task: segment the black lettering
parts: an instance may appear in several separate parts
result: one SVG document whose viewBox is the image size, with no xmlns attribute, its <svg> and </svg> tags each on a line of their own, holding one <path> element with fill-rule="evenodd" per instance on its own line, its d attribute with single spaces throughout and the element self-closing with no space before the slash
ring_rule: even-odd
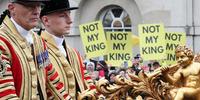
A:
<svg viewBox="0 0 200 100">
<path fill-rule="evenodd" d="M 163 53 L 164 51 L 164 50 L 163 46 L 158 46 L 158 53 Z"/>
<path fill-rule="evenodd" d="M 164 52 L 164 48 L 161 46 L 156 46 L 154 47 L 146 47 L 142 48 L 142 54 L 152 54 L 163 53 Z"/>
<path fill-rule="evenodd" d="M 145 37 L 145 43 L 153 43 L 153 38 L 151 37 Z"/>
<path fill-rule="evenodd" d="M 124 50 L 126 45 L 126 43 L 121 43 L 122 50 Z"/>
<path fill-rule="evenodd" d="M 130 58 L 130 54 L 126 53 L 125 56 L 125 60 L 130 60 L 131 56 Z"/>
<path fill-rule="evenodd" d="M 84 33 L 89 32 L 91 32 L 95 30 L 95 29 L 98 30 L 98 23 L 94 23 L 96 24 L 86 25 L 88 26 L 83 26 L 83 29 Z"/>
<path fill-rule="evenodd" d="M 113 40 L 117 40 L 117 38 L 116 34 L 112 34 L 111 32 L 110 37 L 110 39 Z"/>
<path fill-rule="evenodd" d="M 93 35 L 88 35 L 87 38 L 88 42 L 94 41 L 95 40 Z"/>
<path fill-rule="evenodd" d="M 91 52 L 91 48 L 90 45 L 85 47 L 86 49 L 87 54 L 89 52 Z"/>
<path fill-rule="evenodd" d="M 123 38 L 123 34 L 119 33 L 121 34 L 117 34 L 117 38 L 118 40 L 122 40 Z"/>
<path fill-rule="evenodd" d="M 115 60 L 114 53 L 110 53 L 109 56 L 110 60 Z"/>
<path fill-rule="evenodd" d="M 98 23 L 93 24 L 95 25 L 97 30 L 98 30 Z"/>
<path fill-rule="evenodd" d="M 170 40 L 171 39 L 170 35 L 172 34 L 170 33 L 166 33 L 165 36 L 165 40 Z"/>
<path fill-rule="evenodd" d="M 129 53 L 110 53 L 109 55 L 109 59 L 112 60 L 130 60 L 130 58 L 131 58 Z"/>
<path fill-rule="evenodd" d="M 146 26 L 142 27 L 143 33 L 149 33 L 148 26 L 144 27 Z"/>
<path fill-rule="evenodd" d="M 98 39 L 98 35 L 100 34 L 96 33 L 98 34 L 94 34 L 94 35 L 97 41 Z"/>
<path fill-rule="evenodd" d="M 113 43 L 113 50 L 120 50 L 120 44 L 118 43 Z"/>
<path fill-rule="evenodd" d="M 106 47 L 104 43 L 102 41 L 102 43 L 90 45 L 85 47 L 86 49 L 87 54 L 88 52 L 92 52 L 105 49 L 105 47 Z"/>
<path fill-rule="evenodd" d="M 156 31 L 159 32 L 159 29 L 160 25 L 156 25 Z"/>
<path fill-rule="evenodd" d="M 156 25 L 154 26 L 150 26 L 142 27 L 143 33 L 156 33 L 154 32 L 158 33 L 159 31 L 159 29 L 160 25 Z"/>
<path fill-rule="evenodd" d="M 167 60 L 174 61 L 176 60 L 176 56 L 171 54 L 167 54 Z"/>
<path fill-rule="evenodd" d="M 110 37 L 110 39 L 113 40 L 124 40 L 122 39 L 127 40 L 127 37 L 128 33 L 124 33 L 112 34 L 111 32 Z"/>
<path fill-rule="evenodd" d="M 175 50 L 178 45 L 179 44 L 173 44 L 167 43 L 166 46 L 166 50 Z"/>
<path fill-rule="evenodd" d="M 83 26 L 83 29 L 84 33 L 89 32 L 89 30 L 88 26 Z"/>
<path fill-rule="evenodd" d="M 150 54 L 157 53 L 158 53 L 158 51 L 157 47 L 151 47 L 149 50 Z"/>
<path fill-rule="evenodd" d="M 143 47 L 145 48 L 142 48 L 142 54 L 148 54 L 147 49 L 147 47 Z"/>
<path fill-rule="evenodd" d="M 96 34 L 88 35 L 87 38 L 88 42 L 89 42 L 93 41 L 98 40 L 98 36 L 99 34 L 97 32 Z"/>
<path fill-rule="evenodd" d="M 157 43 L 158 37 L 159 36 L 152 36 L 148 37 L 145 37 L 145 43 Z"/>
<path fill-rule="evenodd" d="M 113 50 L 124 50 L 125 49 L 126 43 L 113 43 Z"/>
<path fill-rule="evenodd" d="M 128 33 L 123 33 L 124 35 L 124 40 L 127 40 Z"/>
<path fill-rule="evenodd" d="M 173 44 L 167 43 L 166 46 L 166 50 L 173 50 Z"/>
<path fill-rule="evenodd" d="M 176 41 L 176 40 L 180 41 L 182 36 L 181 34 L 177 34 L 167 33 L 165 35 L 165 39 L 167 40 L 171 40 Z"/>
</svg>

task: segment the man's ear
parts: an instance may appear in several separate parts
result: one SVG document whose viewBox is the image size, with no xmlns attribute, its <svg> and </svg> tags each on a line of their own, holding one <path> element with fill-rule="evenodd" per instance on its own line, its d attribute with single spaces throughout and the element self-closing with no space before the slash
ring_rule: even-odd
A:
<svg viewBox="0 0 200 100">
<path fill-rule="evenodd" d="M 13 12 L 15 7 L 13 3 L 9 3 L 8 6 L 8 10 L 12 13 Z"/>
<path fill-rule="evenodd" d="M 42 16 L 41 18 L 42 22 L 44 25 L 45 26 L 49 26 L 49 20 L 48 16 Z"/>
</svg>

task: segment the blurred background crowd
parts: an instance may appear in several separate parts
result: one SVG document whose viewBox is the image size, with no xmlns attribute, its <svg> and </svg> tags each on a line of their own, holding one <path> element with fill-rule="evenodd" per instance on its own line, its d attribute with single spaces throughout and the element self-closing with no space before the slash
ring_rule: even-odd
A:
<svg viewBox="0 0 200 100">
<path fill-rule="evenodd" d="M 147 63 L 143 63 L 143 59 L 141 58 L 140 54 L 137 54 L 132 60 L 132 66 L 128 66 L 124 65 L 120 66 L 112 66 L 111 64 L 107 64 L 106 61 L 102 60 L 97 61 L 97 60 L 88 59 L 84 59 L 84 62 L 86 69 L 95 83 L 97 81 L 101 78 L 104 78 L 108 80 L 111 84 L 114 82 L 114 79 L 116 75 L 120 75 L 126 78 L 129 78 L 128 73 L 130 72 L 135 74 L 137 76 L 140 71 L 144 71 L 146 73 L 150 73 L 152 72 L 156 69 L 160 67 L 161 67 L 161 65 L 159 61 L 150 61 L 146 64 Z"/>
</svg>

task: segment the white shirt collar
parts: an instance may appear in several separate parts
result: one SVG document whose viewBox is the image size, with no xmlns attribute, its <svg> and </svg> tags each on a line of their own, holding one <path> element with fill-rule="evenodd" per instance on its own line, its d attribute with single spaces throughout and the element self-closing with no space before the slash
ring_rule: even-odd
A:
<svg viewBox="0 0 200 100">
<path fill-rule="evenodd" d="M 28 31 L 22 27 L 18 24 L 17 23 L 12 17 L 11 20 L 14 24 L 17 30 L 28 42 L 32 44 L 33 42 L 33 40 L 32 35 L 30 31 Z"/>
<path fill-rule="evenodd" d="M 51 34 L 47 32 L 49 34 L 54 38 L 56 45 L 59 49 L 60 52 L 64 54 L 65 58 L 66 56 L 66 51 L 63 46 L 64 45 L 62 45 L 64 41 L 64 37 L 61 37 L 61 38 Z"/>
<path fill-rule="evenodd" d="M 57 46 L 62 46 L 63 40 L 64 42 L 64 37 L 61 38 L 56 36 L 49 33 L 47 34 L 49 34 L 53 37 L 55 41 Z"/>
</svg>

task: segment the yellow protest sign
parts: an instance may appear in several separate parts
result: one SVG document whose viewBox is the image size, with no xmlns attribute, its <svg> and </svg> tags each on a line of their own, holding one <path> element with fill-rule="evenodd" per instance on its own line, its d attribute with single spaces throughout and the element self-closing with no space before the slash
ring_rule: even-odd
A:
<svg viewBox="0 0 200 100">
<path fill-rule="evenodd" d="M 131 66 L 132 50 L 132 33 L 130 32 L 106 32 L 106 33 L 108 48 L 107 62 L 113 66 L 124 66 L 126 67 Z"/>
<path fill-rule="evenodd" d="M 84 50 L 86 54 L 87 58 L 90 58 L 102 56 L 106 54 L 106 51 L 107 47 L 105 35 L 102 23 L 101 21 L 96 21 L 94 22 L 80 25 L 79 28 L 82 41 L 84 46 Z"/>
<path fill-rule="evenodd" d="M 153 60 L 164 59 L 166 57 L 165 50 L 165 38 L 164 25 L 162 24 L 140 24 L 138 28 L 139 28 L 140 47 L 140 51 L 141 57 L 145 60 Z"/>
<path fill-rule="evenodd" d="M 175 50 L 178 45 L 185 45 L 186 41 L 186 33 L 180 32 L 166 32 L 165 34 L 166 48 L 166 55 L 167 53 L 166 62 L 169 66 L 169 64 L 175 64 L 176 62 Z"/>
</svg>

